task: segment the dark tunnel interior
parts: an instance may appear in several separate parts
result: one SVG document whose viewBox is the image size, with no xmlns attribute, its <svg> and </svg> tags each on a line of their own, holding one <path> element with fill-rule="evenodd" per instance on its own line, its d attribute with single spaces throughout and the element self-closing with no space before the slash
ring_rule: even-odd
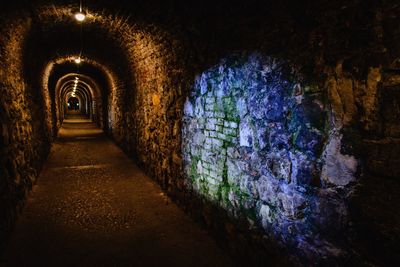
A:
<svg viewBox="0 0 400 267">
<path fill-rule="evenodd" d="M 400 4 L 395 0 L 245 1 L 169 1 L 16 0 L 2 3 L 0 17 L 0 266 L 188 266 L 396 266 L 400 263 Z"/>
</svg>

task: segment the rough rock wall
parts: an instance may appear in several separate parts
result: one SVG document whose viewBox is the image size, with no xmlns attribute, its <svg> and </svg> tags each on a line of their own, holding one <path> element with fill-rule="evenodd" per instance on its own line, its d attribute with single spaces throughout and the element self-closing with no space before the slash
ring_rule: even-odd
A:
<svg viewBox="0 0 400 267">
<path fill-rule="evenodd" d="M 354 245 L 359 246 L 367 259 L 380 258 L 374 263 L 389 267 L 394 263 L 400 262 L 400 230 L 399 226 L 400 218 L 399 207 L 400 199 L 398 178 L 400 174 L 400 141 L 398 132 L 400 103 L 399 88 L 400 83 L 399 66 L 389 66 L 378 71 L 372 68 L 368 76 L 366 87 L 370 84 L 374 84 L 376 80 L 380 80 L 377 87 L 375 101 L 366 103 L 365 108 L 370 107 L 376 111 L 371 121 L 372 127 L 366 129 L 361 136 L 355 136 L 352 132 L 347 135 L 353 138 L 351 150 L 360 155 L 363 163 L 360 182 L 357 186 L 356 194 L 351 198 L 350 206 L 353 224 L 352 228 L 357 229 L 353 236 Z M 355 88 L 359 90 L 360 83 Z"/>
<path fill-rule="evenodd" d="M 1 25 L 7 27 L 2 27 L 0 43 L 0 96 L 0 120 L 1 124 L 0 133 L 0 193 L 1 197 L 0 206 L 0 242 L 4 241 L 14 222 L 19 211 L 23 205 L 26 194 L 32 186 L 49 150 L 49 141 L 51 137 L 50 129 L 41 123 L 47 118 L 44 111 L 49 109 L 40 90 L 31 88 L 24 76 L 24 64 L 23 51 L 24 43 L 31 21 L 27 19 L 21 20 L 14 17 L 7 21 L 7 17 L 2 17 Z"/>
<path fill-rule="evenodd" d="M 320 258 L 328 256 L 334 250 L 336 254 L 345 253 L 339 249 L 334 240 L 324 236 L 321 232 L 328 232 L 333 235 L 341 235 L 347 222 L 346 194 L 350 191 L 356 180 L 357 160 L 351 155 L 345 155 L 340 152 L 341 138 L 340 129 L 329 123 L 329 111 L 323 88 L 313 85 L 300 83 L 301 78 L 294 75 L 295 71 L 282 62 L 255 54 L 248 56 L 238 56 L 226 59 L 213 68 L 202 73 L 198 78 L 189 99 L 185 102 L 185 109 L 183 131 L 183 151 L 186 178 L 191 186 L 197 193 L 227 210 L 236 218 L 246 217 L 250 227 L 262 226 L 266 234 L 297 250 L 304 258 Z M 343 195 L 338 193 L 339 187 Z"/>
<path fill-rule="evenodd" d="M 398 242 L 399 231 L 394 225 L 398 220 L 393 203 L 389 198 L 395 198 L 398 185 L 392 180 L 399 175 L 398 158 L 398 124 L 399 120 L 398 75 L 388 75 L 386 83 L 382 83 L 382 67 L 370 67 L 363 80 L 342 69 L 342 61 L 333 67 L 326 67 L 324 80 L 318 82 L 311 79 L 305 79 L 292 64 L 255 53 L 236 56 L 224 59 L 217 65 L 198 75 L 189 97 L 185 102 L 182 133 L 182 148 L 185 177 L 188 187 L 203 199 L 227 211 L 230 216 L 239 220 L 246 218 L 248 234 L 257 228 L 261 228 L 265 235 L 298 256 L 295 260 L 306 264 L 331 261 L 336 264 L 353 261 L 358 264 L 363 261 L 377 261 L 367 251 L 379 247 L 365 248 L 369 237 L 373 236 L 376 241 L 386 245 L 374 255 L 381 258 L 381 264 L 394 259 Z M 219 215 L 204 215 L 211 220 Z M 374 185 L 380 178 L 382 184 L 378 187 Z M 390 195 L 377 202 L 379 196 Z M 378 211 L 379 207 L 383 207 L 388 211 Z M 220 229 L 229 235 L 229 229 Z"/>
<path fill-rule="evenodd" d="M 183 71 L 179 56 L 182 57 L 180 43 L 161 29 L 154 27 L 144 28 L 134 34 L 130 49 L 133 74 L 135 87 L 128 90 L 125 95 L 129 100 L 125 102 L 124 109 L 126 113 L 121 114 L 124 118 L 125 123 L 120 130 L 123 136 L 120 142 L 123 149 L 134 156 L 138 161 L 151 175 L 157 179 L 164 188 L 168 188 L 173 184 L 171 191 L 179 192 L 179 178 L 181 174 L 180 135 L 181 112 L 183 104 L 183 97 L 186 81 L 183 76 Z"/>
</svg>

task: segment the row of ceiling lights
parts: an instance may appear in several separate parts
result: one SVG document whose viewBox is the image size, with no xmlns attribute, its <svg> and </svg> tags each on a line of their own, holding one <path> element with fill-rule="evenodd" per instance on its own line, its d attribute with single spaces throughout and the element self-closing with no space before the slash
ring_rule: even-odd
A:
<svg viewBox="0 0 400 267">
<path fill-rule="evenodd" d="M 77 77 L 75 77 L 73 91 L 71 95 L 73 97 L 77 96 L 76 95 L 76 90 L 79 82 L 79 78 Z"/>
<path fill-rule="evenodd" d="M 75 13 L 74 16 L 77 21 L 82 23 L 86 18 L 86 14 L 82 11 L 82 3 L 80 0 L 80 5 L 79 12 Z M 73 90 L 71 96 L 74 97 L 76 96 L 76 91 L 79 81 L 79 77 L 75 77 Z M 75 58 L 74 61 L 76 64 L 80 64 L 82 61 L 81 57 L 82 53 L 82 47 L 80 53 L 79 57 Z M 82 39 L 82 36 L 81 37 Z"/>
<path fill-rule="evenodd" d="M 87 13 L 83 12 L 82 5 L 82 0 L 80 0 L 79 7 L 79 12 L 76 12 L 74 15 L 75 19 L 79 22 L 81 23 L 86 19 L 86 14 Z M 81 47 L 81 49 L 80 53 L 78 57 L 74 59 L 74 61 L 76 64 L 80 64 L 82 61 L 81 57 L 83 52 L 83 47 Z M 82 34 L 82 23 L 81 25 L 81 44 L 82 42 L 83 37 Z"/>
</svg>

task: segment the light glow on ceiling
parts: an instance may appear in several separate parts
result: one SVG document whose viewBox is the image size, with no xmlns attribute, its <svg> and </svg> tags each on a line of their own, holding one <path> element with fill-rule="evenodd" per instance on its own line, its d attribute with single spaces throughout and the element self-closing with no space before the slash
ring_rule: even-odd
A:
<svg viewBox="0 0 400 267">
<path fill-rule="evenodd" d="M 86 18 L 86 15 L 82 12 L 77 12 L 76 14 L 75 12 L 75 16 L 74 14 L 76 20 L 79 22 L 83 22 Z"/>
</svg>

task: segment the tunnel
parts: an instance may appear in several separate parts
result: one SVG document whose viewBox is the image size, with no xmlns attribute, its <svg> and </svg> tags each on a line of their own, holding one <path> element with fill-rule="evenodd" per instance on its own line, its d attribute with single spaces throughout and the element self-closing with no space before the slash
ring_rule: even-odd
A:
<svg viewBox="0 0 400 267">
<path fill-rule="evenodd" d="M 396 1 L 323 0 L 293 1 L 163 1 L 16 0 L 3 2 L 0 11 L 0 266 L 398 266 L 400 262 L 400 6 Z"/>
</svg>

